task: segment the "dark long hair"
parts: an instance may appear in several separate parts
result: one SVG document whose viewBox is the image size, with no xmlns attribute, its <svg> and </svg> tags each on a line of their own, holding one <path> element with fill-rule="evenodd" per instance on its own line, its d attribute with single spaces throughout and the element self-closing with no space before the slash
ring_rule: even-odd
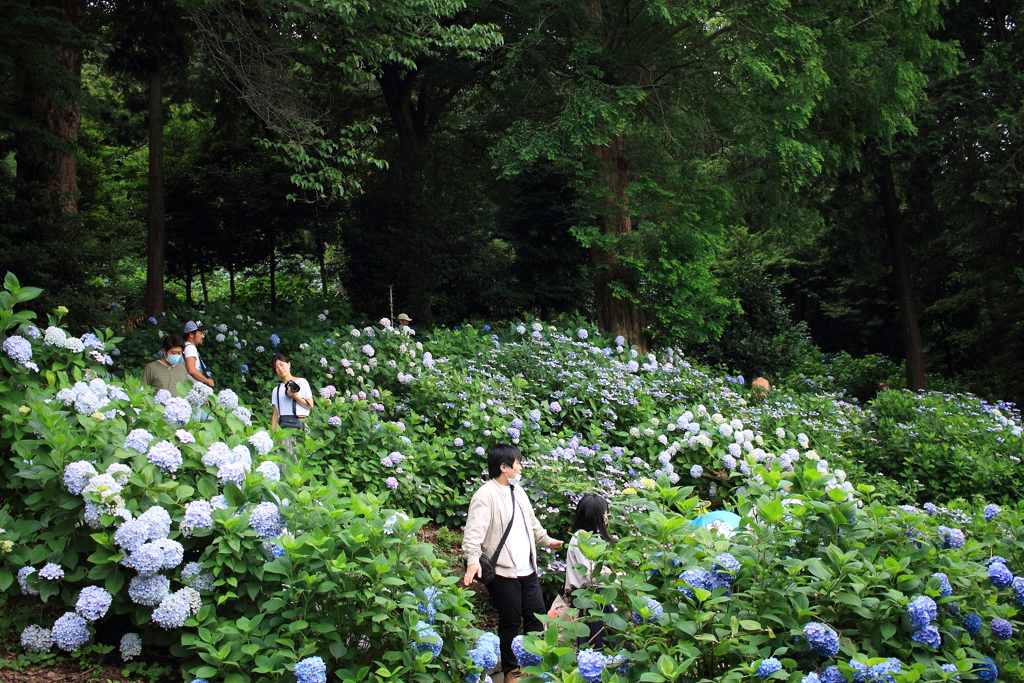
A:
<svg viewBox="0 0 1024 683">
<path fill-rule="evenodd" d="M 610 543 L 614 541 L 607 531 L 605 516 L 609 509 L 609 503 L 602 497 L 595 494 L 587 494 L 582 497 L 577 506 L 573 524 L 573 533 L 580 530 L 587 531 L 597 534 L 604 540 Z"/>
</svg>

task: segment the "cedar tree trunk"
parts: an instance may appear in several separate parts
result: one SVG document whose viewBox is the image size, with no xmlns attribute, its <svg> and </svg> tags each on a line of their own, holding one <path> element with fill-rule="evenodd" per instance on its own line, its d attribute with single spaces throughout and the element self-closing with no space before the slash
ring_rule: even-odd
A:
<svg viewBox="0 0 1024 683">
<path fill-rule="evenodd" d="M 163 125 L 162 102 L 162 71 L 158 68 L 149 77 L 148 103 L 149 115 L 148 127 L 149 131 L 148 205 L 147 218 L 147 256 L 146 315 L 158 318 L 164 310 L 164 258 L 165 228 L 163 178 Z"/>
</svg>

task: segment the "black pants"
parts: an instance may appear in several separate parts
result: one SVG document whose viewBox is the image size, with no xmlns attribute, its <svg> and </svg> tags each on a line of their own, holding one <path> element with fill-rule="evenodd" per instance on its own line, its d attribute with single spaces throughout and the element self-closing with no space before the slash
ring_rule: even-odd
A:
<svg viewBox="0 0 1024 683">
<path fill-rule="evenodd" d="M 524 633 L 539 632 L 544 628 L 536 615 L 540 613 L 546 613 L 542 592 L 537 574 L 533 573 L 527 576 L 511 579 L 500 576 L 496 576 L 492 583 L 488 586 L 492 602 L 499 615 L 498 633 L 501 653 L 501 671 L 506 672 L 518 668 L 518 663 L 512 651 L 511 642 L 520 632 L 521 625 Z"/>
</svg>

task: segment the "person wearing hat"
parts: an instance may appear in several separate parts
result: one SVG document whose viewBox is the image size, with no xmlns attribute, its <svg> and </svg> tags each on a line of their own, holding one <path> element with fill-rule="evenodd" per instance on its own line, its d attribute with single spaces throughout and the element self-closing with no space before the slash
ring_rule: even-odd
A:
<svg viewBox="0 0 1024 683">
<path fill-rule="evenodd" d="M 206 375 L 206 365 L 201 359 L 197 346 L 202 344 L 209 326 L 205 325 L 198 320 L 194 321 L 190 320 L 184 326 L 185 347 L 183 352 L 186 371 L 190 379 L 195 383 L 202 383 L 212 388 L 215 382 Z"/>
<path fill-rule="evenodd" d="M 400 326 L 409 326 L 411 319 L 409 316 L 404 313 L 400 313 L 397 317 Z"/>
</svg>

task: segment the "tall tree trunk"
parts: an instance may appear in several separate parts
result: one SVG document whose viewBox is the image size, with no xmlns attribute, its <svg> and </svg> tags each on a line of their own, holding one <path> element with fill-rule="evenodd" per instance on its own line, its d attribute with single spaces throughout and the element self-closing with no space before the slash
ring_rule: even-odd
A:
<svg viewBox="0 0 1024 683">
<path fill-rule="evenodd" d="M 147 237 L 147 260 L 146 311 L 148 316 L 158 317 L 164 310 L 164 254 L 165 232 L 163 177 L 163 123 L 162 100 L 162 70 L 158 67 L 149 77 L 148 103 L 149 115 L 149 147 Z"/>
<path fill-rule="evenodd" d="M 316 240 L 322 287 L 322 294 L 323 298 L 327 299 L 327 290 L 328 284 L 325 260 L 325 242 L 314 232 L 314 239 Z"/>
<path fill-rule="evenodd" d="M 235 276 L 236 272 L 234 262 L 229 267 L 230 298 L 231 303 L 234 304 L 236 301 L 236 289 Z"/>
<path fill-rule="evenodd" d="M 190 260 L 186 266 L 185 288 L 186 292 L 186 302 L 189 307 L 194 307 L 193 294 L 193 279 L 192 264 Z"/>
<path fill-rule="evenodd" d="M 201 268 L 200 273 L 200 280 L 203 293 L 204 304 L 209 305 L 209 294 L 207 282 L 207 274 L 204 268 Z"/>
<path fill-rule="evenodd" d="M 645 354 L 649 348 L 649 338 L 645 329 L 645 317 L 633 301 L 614 296 L 613 283 L 626 282 L 633 276 L 619 261 L 616 245 L 595 244 L 590 246 L 591 260 L 594 271 L 595 302 L 599 326 L 614 336 L 622 335 Z M 603 200 L 602 233 L 616 243 L 619 238 L 631 234 L 633 230 L 629 207 L 628 162 L 624 154 L 624 140 L 620 134 L 605 144 L 593 147 L 593 152 L 602 166 L 598 177 L 604 194 Z"/>
<path fill-rule="evenodd" d="M 270 260 L 269 264 L 270 276 L 270 310 L 274 312 L 276 301 L 276 259 L 274 235 L 273 229 L 270 232 Z"/>
<path fill-rule="evenodd" d="M 912 391 L 925 390 L 926 384 L 922 340 L 917 318 L 906 248 L 901 227 L 899 209 L 890 160 L 882 154 L 878 154 L 879 162 L 877 180 L 880 192 L 896 291 L 901 327 L 906 359 L 906 374 L 907 388 Z"/>
<path fill-rule="evenodd" d="M 20 136 L 17 147 L 17 177 L 23 183 L 37 184 L 42 190 L 42 200 L 58 208 L 61 214 L 76 215 L 79 193 L 76 174 L 76 147 L 81 117 L 81 108 L 77 99 L 82 67 L 82 45 L 56 42 L 47 45 L 65 80 L 61 87 L 41 85 L 34 81 L 27 85 L 23 96 L 22 107 L 31 122 L 54 137 L 56 141 Z M 85 20 L 86 0 L 36 0 L 32 5 L 42 12 L 52 9 L 58 10 L 60 17 L 70 25 L 68 35 L 78 35 Z"/>
</svg>

